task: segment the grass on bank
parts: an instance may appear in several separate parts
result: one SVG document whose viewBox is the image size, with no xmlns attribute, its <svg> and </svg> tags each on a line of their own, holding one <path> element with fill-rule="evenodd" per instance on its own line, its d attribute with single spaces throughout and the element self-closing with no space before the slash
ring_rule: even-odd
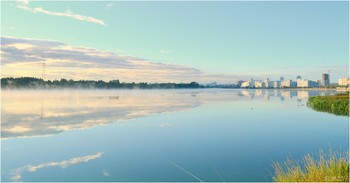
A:
<svg viewBox="0 0 350 183">
<path fill-rule="evenodd" d="M 320 150 L 318 154 L 314 155 L 307 154 L 303 157 L 301 161 L 292 160 L 288 158 L 283 164 L 278 163 L 274 162 L 273 166 L 275 170 L 275 176 L 273 177 L 273 181 L 278 182 L 349 182 L 349 151 L 341 153 L 334 152 L 330 150 L 327 154 Z"/>
<path fill-rule="evenodd" d="M 326 112 L 328 112 L 337 115 L 349 116 L 349 92 L 346 92 L 348 93 L 344 93 L 330 96 L 314 96 L 309 98 L 308 101 L 308 106 L 317 111 Z"/>
</svg>

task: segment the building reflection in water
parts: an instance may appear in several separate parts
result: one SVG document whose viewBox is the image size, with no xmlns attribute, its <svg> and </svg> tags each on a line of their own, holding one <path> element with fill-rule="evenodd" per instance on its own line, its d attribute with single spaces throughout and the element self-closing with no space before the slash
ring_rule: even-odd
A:
<svg viewBox="0 0 350 183">
<path fill-rule="evenodd" d="M 298 102 L 299 101 L 304 101 L 308 99 L 309 97 L 318 95 L 322 96 L 329 95 L 333 93 L 335 93 L 335 91 L 320 91 L 314 90 L 316 91 L 310 90 L 276 90 L 272 89 L 270 90 L 268 89 L 264 90 L 258 89 L 254 89 L 256 90 L 242 90 L 240 96 L 248 97 L 251 98 L 258 97 L 262 97 L 268 100 L 272 97 L 276 97 L 280 98 L 280 100 L 296 98 Z"/>
</svg>

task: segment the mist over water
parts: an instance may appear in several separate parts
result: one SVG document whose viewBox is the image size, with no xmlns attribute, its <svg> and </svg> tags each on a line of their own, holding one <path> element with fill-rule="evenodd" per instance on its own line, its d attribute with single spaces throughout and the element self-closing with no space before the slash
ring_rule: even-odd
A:
<svg viewBox="0 0 350 183">
<path fill-rule="evenodd" d="M 284 160 L 289 154 L 297 158 L 307 153 L 317 152 L 319 148 L 327 149 L 331 147 L 336 150 L 349 148 L 348 117 L 313 111 L 305 105 L 309 96 L 334 94 L 334 91 L 276 90 L 183 89 L 179 90 L 2 90 L 1 122 L 2 158 L 2 181 L 199 181 L 271 181 L 271 162 Z"/>
</svg>

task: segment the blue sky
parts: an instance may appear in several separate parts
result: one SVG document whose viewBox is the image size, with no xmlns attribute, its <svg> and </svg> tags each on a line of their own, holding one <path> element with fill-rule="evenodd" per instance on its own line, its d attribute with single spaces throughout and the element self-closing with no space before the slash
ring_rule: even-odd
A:
<svg viewBox="0 0 350 183">
<path fill-rule="evenodd" d="M 27 38 L 31 40 L 48 40 L 61 43 L 66 46 L 78 48 L 89 48 L 99 51 L 119 55 L 118 59 L 138 65 L 128 59 L 132 57 L 142 61 L 142 64 L 149 62 L 155 65 L 172 65 L 177 69 L 181 66 L 181 74 L 172 76 L 168 78 L 161 74 L 157 76 L 157 81 L 183 81 L 198 80 L 204 82 L 216 81 L 225 83 L 239 79 L 245 79 L 251 77 L 262 80 L 265 76 L 275 80 L 281 76 L 294 79 L 296 75 L 311 79 L 321 79 L 321 73 L 331 70 L 331 80 L 335 81 L 340 77 L 348 76 L 349 58 L 349 2 L 173 2 L 25 2 L 2 2 L 2 11 L 1 36 L 20 39 Z M 142 68 L 142 76 L 134 72 L 129 77 L 118 75 L 125 80 L 147 80 L 146 68 Z M 14 73 L 13 68 L 18 68 L 18 63 L 8 67 L 2 63 L 2 72 L 8 75 Z M 92 78 L 99 71 L 95 70 L 88 75 L 71 74 L 71 78 Z M 60 67 L 51 78 L 64 76 L 64 67 Z M 181 77 L 187 68 L 191 73 L 185 78 Z M 14 56 L 13 52 L 8 52 L 4 59 Z M 22 74 L 35 75 L 35 71 L 26 73 L 27 67 Z M 68 73 L 75 72 L 70 64 Z M 104 78 L 100 72 L 95 78 Z M 83 67 L 76 66 L 76 70 L 82 71 Z M 19 48 L 17 44 L 16 49 L 23 50 L 29 47 Z M 34 52 L 24 52 L 20 54 L 34 54 Z M 15 75 L 20 75 L 22 71 L 17 70 Z M 155 69 L 149 71 L 150 77 Z M 172 72 L 170 68 L 163 72 Z M 42 46 L 34 49 L 44 49 Z M 75 63 L 80 61 L 75 57 Z M 128 75 L 126 71 L 120 73 Z M 18 61 L 12 60 L 10 64 Z"/>
</svg>

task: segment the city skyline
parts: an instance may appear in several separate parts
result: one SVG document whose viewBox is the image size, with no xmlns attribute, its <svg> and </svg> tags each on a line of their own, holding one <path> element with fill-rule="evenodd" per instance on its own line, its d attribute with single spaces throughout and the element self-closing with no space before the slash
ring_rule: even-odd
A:
<svg viewBox="0 0 350 183">
<path fill-rule="evenodd" d="M 349 69 L 348 2 L 208 2 L 49 2 L 10 1 L 2 3 L 2 13 L 8 16 L 3 17 L 1 29 L 2 35 L 2 77 L 11 76 L 42 76 L 43 59 L 46 63 L 47 79 L 57 79 L 61 78 L 106 80 L 117 79 L 128 82 L 185 82 L 196 81 L 202 83 L 216 82 L 221 83 L 233 83 L 251 78 L 263 79 L 268 77 L 274 81 L 283 75 L 287 79 L 295 79 L 297 75 L 314 80 L 321 80 L 321 75 L 331 69 L 330 82 L 337 82 L 338 78 L 348 77 Z"/>
</svg>

